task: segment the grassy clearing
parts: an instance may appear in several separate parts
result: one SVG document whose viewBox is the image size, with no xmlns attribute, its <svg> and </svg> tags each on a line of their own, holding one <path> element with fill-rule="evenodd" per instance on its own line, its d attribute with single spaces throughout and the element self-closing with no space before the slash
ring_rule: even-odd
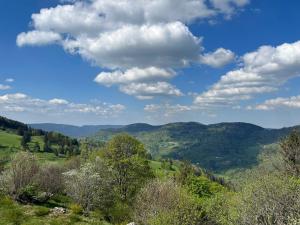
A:
<svg viewBox="0 0 300 225">
<path fill-rule="evenodd" d="M 5 164 L 9 163 L 9 162 L 14 156 L 17 152 L 22 151 L 21 142 L 22 137 L 15 134 L 0 130 L 0 161 Z M 35 148 L 37 144 L 38 144 L 41 151 L 42 151 L 44 147 L 44 143 L 43 136 L 33 136 L 31 141 L 28 145 L 29 149 L 36 155 L 38 159 L 41 163 L 52 162 L 61 163 L 65 162 L 66 158 L 56 156 L 56 155 L 52 153 L 40 152 L 35 152 Z"/>
<path fill-rule="evenodd" d="M 162 168 L 162 162 L 156 161 L 150 161 L 150 166 L 154 172 L 155 176 L 158 177 L 170 177 L 176 174 L 176 173 L 179 169 L 175 162 L 172 166 L 171 168 Z"/>
<path fill-rule="evenodd" d="M 0 148 L 4 149 L 9 148 L 20 148 L 21 136 L 20 136 L 10 133 L 3 131 L 0 130 Z"/>
</svg>

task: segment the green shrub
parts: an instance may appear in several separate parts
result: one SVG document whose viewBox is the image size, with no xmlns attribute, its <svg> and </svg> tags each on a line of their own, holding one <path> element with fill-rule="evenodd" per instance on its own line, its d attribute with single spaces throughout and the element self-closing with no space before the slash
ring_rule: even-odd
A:
<svg viewBox="0 0 300 225">
<path fill-rule="evenodd" d="M 40 217 L 48 215 L 50 211 L 49 208 L 43 207 L 37 207 L 34 213 L 35 213 L 35 215 Z"/>
<path fill-rule="evenodd" d="M 14 206 L 14 202 L 10 197 L 6 196 L 2 197 L 0 197 L 0 209 L 1 207 L 5 208 L 9 208 Z"/>
<path fill-rule="evenodd" d="M 130 216 L 131 212 L 130 208 L 127 204 L 119 202 L 118 201 L 115 206 L 109 213 L 110 217 L 112 218 L 112 222 L 115 224 L 119 224 L 121 222 L 130 220 Z"/>
<path fill-rule="evenodd" d="M 25 217 L 22 210 L 20 208 L 14 207 L 12 207 L 8 209 L 2 211 L 0 215 L 1 215 L 0 217 L 2 221 L 0 222 L 5 222 L 5 224 L 11 224 L 18 225 L 22 223 L 24 221 Z"/>
<path fill-rule="evenodd" d="M 73 224 L 81 221 L 81 218 L 77 215 L 72 214 L 71 216 L 70 214 L 70 220 L 71 224 Z"/>
<path fill-rule="evenodd" d="M 73 214 L 79 215 L 83 213 L 83 208 L 78 204 L 71 204 L 70 207 L 69 207 Z"/>
</svg>

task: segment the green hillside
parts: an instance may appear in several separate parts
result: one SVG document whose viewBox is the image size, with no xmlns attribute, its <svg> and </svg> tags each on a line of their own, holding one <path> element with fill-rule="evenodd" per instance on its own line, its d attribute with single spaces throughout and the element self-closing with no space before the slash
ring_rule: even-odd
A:
<svg viewBox="0 0 300 225">
<path fill-rule="evenodd" d="M 188 160 L 203 167 L 213 171 L 220 172 L 231 169 L 249 167 L 257 163 L 257 157 L 265 145 L 278 142 L 283 137 L 287 135 L 295 128 L 273 129 L 266 129 L 255 125 L 244 123 L 225 123 L 210 125 L 205 125 L 191 122 L 189 123 L 176 123 L 159 126 L 153 126 L 146 124 L 133 124 L 120 129 L 109 129 L 100 131 L 97 135 L 91 138 L 97 140 L 106 141 L 118 133 L 128 133 L 136 137 L 143 143 L 154 158 L 170 158 L 182 160 Z"/>
<path fill-rule="evenodd" d="M 42 130 L 38 129 L 34 129 L 29 127 L 25 124 L 2 117 L 0 117 L 0 166 L 4 166 L 8 162 L 10 161 L 17 152 L 24 151 L 28 151 L 34 153 L 38 157 L 40 161 L 58 161 L 62 160 L 68 156 L 79 154 L 79 144 L 76 139 L 72 139 L 66 136 L 62 135 L 58 133 L 50 132 L 46 132 Z"/>
<path fill-rule="evenodd" d="M 57 132 L 73 138 L 78 138 L 90 136 L 95 134 L 99 131 L 105 129 L 116 128 L 120 128 L 124 126 L 116 125 L 93 125 L 77 126 L 62 124 L 45 123 L 41 123 L 39 124 L 30 124 L 29 126 L 36 129 L 41 129 L 48 132 Z"/>
<path fill-rule="evenodd" d="M 11 133 L 10 133 L 3 131 L 0 130 L 0 148 L 2 149 L 6 149 L 11 147 L 16 148 L 20 148 L 21 138 L 22 137 L 15 134 Z"/>
</svg>

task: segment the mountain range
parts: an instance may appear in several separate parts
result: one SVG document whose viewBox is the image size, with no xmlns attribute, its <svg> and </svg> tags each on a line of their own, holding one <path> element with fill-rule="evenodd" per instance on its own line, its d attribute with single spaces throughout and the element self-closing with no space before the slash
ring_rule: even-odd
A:
<svg viewBox="0 0 300 225">
<path fill-rule="evenodd" d="M 95 140 L 106 141 L 118 133 L 128 133 L 141 141 L 154 158 L 169 158 L 183 160 L 188 160 L 205 168 L 217 172 L 222 172 L 233 169 L 250 167 L 256 165 L 258 156 L 268 145 L 277 143 L 295 129 L 300 130 L 300 126 L 278 129 L 268 129 L 248 123 L 223 123 L 208 125 L 192 122 L 186 123 L 174 123 L 158 126 L 152 126 L 148 124 L 133 124 L 121 128 L 101 130 L 91 138 Z"/>
<path fill-rule="evenodd" d="M 168 158 L 184 160 L 188 160 L 203 167 L 216 172 L 222 172 L 232 169 L 250 167 L 257 163 L 257 157 L 266 146 L 271 144 L 278 143 L 281 139 L 289 134 L 292 130 L 296 129 L 300 130 L 300 126 L 278 129 L 268 129 L 255 125 L 247 123 L 222 123 L 209 125 L 193 122 L 185 123 L 172 123 L 164 125 L 154 126 L 147 124 L 141 123 L 124 126 L 87 126 L 79 127 L 66 125 L 50 124 L 35 124 L 30 126 L 48 131 L 56 131 L 74 137 L 88 137 L 88 139 L 96 141 L 106 141 L 120 133 L 127 133 L 134 136 L 142 142 L 154 158 Z"/>
</svg>

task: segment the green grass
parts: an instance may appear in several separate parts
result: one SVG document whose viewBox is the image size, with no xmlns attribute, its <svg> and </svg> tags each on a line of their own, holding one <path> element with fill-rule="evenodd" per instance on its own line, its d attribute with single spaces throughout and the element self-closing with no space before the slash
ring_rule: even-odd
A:
<svg viewBox="0 0 300 225">
<path fill-rule="evenodd" d="M 154 172 L 155 176 L 158 177 L 169 177 L 174 175 L 179 169 L 177 165 L 176 166 L 176 162 L 173 164 L 171 169 L 163 169 L 162 167 L 162 163 L 158 161 L 150 161 L 150 166 Z"/>
<path fill-rule="evenodd" d="M 17 152 L 22 151 L 21 142 L 22 137 L 15 134 L 0 130 L 0 161 L 4 162 L 6 165 L 12 159 Z M 52 162 L 62 163 L 65 162 L 66 158 L 56 156 L 56 155 L 52 153 L 38 152 L 34 152 L 34 153 L 38 159 L 41 163 Z M 42 151 L 44 147 L 44 145 L 43 136 L 33 136 L 30 143 L 28 143 L 29 150 L 30 149 L 33 153 L 36 143 L 40 146 L 40 150 Z M 55 146 L 51 146 L 54 147 L 55 149 Z"/>
<path fill-rule="evenodd" d="M 0 225 L 73 225 L 71 224 L 80 225 L 111 225 L 106 222 L 102 221 L 100 217 L 96 215 L 92 214 L 88 217 L 73 214 L 71 210 L 67 208 L 67 213 L 65 214 L 54 216 L 51 212 L 52 207 L 39 206 L 33 205 L 21 205 L 15 202 L 8 197 L 0 197 Z"/>
<path fill-rule="evenodd" d="M 0 130 L 0 149 L 15 148 L 20 148 L 21 136 L 3 131 Z"/>
</svg>

